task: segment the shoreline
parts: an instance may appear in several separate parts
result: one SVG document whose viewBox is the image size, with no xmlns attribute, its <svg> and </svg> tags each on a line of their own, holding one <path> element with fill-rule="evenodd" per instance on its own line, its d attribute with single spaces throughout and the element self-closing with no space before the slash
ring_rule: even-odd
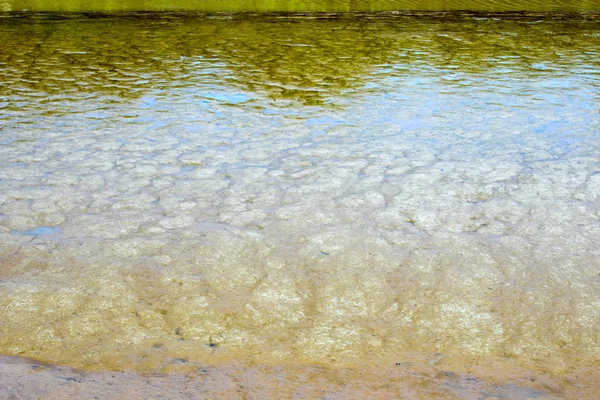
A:
<svg viewBox="0 0 600 400">
<path fill-rule="evenodd" d="M 561 383 L 548 376 L 520 371 L 455 371 L 445 366 L 441 361 L 439 365 L 404 365 L 351 368 L 332 368 L 316 365 L 301 366 L 245 365 L 235 362 L 219 366 L 200 364 L 184 373 L 179 372 L 144 374 L 134 372 L 82 371 L 60 366 L 50 365 L 23 358 L 0 356 L 0 399 L 66 399 L 75 398 L 98 399 L 180 399 L 184 398 L 203 399 L 215 398 L 226 399 L 244 398 L 251 399 L 282 398 L 370 399 L 409 398 L 449 398 L 472 399 L 491 398 L 514 399 L 594 399 L 600 389 L 600 372 L 587 371 L 595 375 L 587 377 L 565 376 Z"/>
</svg>

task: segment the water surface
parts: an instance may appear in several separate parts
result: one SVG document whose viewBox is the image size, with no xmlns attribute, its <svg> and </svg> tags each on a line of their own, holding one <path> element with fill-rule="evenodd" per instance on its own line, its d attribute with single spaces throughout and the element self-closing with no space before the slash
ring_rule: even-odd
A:
<svg viewBox="0 0 600 400">
<path fill-rule="evenodd" d="M 600 86 L 598 14 L 429 13 L 386 14 L 127 14 L 119 16 L 68 14 L 6 14 L 0 17 L 0 275 L 0 352 L 76 367 L 162 371 L 233 362 L 344 367 L 384 365 L 388 368 L 490 368 L 546 374 L 554 386 L 528 382 L 530 393 L 560 392 L 592 381 L 564 376 L 583 376 L 599 366 L 600 296 Z"/>
</svg>

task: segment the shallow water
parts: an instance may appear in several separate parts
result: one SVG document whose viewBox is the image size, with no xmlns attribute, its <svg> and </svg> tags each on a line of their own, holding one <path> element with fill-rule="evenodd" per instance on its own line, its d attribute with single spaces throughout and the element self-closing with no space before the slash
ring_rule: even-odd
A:
<svg viewBox="0 0 600 400">
<path fill-rule="evenodd" d="M 472 365 L 566 375 L 599 367 L 600 295 L 600 41 L 598 15 L 396 13 L 392 14 L 152 15 L 5 14 L 0 19 L 0 273 L 0 353 L 82 368 L 151 371 L 185 371 L 202 363 L 322 364 L 339 368 L 371 365 L 467 368 Z"/>
</svg>

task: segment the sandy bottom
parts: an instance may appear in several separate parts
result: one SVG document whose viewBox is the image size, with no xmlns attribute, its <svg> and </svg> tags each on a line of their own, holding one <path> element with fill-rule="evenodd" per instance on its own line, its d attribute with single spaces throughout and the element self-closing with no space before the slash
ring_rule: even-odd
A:
<svg viewBox="0 0 600 400">
<path fill-rule="evenodd" d="M 175 372 L 142 374 L 131 372 L 81 371 L 69 368 L 49 365 L 22 358 L 1 356 L 0 361 L 0 399 L 173 399 L 380 399 L 547 399 L 597 399 L 600 392 L 600 371 L 579 371 L 563 377 L 559 384 L 556 378 L 517 370 L 455 371 L 445 368 L 441 360 L 420 365 L 409 362 L 400 362 L 395 365 L 364 366 L 357 368 L 331 368 L 321 365 L 299 366 L 276 366 L 260 365 L 246 366 L 234 363 L 216 367 L 182 361 L 172 366 Z"/>
</svg>

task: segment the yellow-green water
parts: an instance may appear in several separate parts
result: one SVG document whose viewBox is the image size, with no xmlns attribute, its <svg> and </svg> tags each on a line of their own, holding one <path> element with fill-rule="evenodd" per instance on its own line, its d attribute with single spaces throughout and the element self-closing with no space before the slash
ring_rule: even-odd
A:
<svg viewBox="0 0 600 400">
<path fill-rule="evenodd" d="M 213 12 L 299 12 L 303 11 L 322 12 L 372 12 L 408 10 L 419 11 L 445 11 L 458 10 L 481 11 L 526 11 L 549 12 L 581 12 L 600 11 L 600 3 L 596 0 L 231 0 L 227 1 L 219 0 L 55 0 L 0 0 L 0 11 L 33 11 L 86 12 L 92 11 L 107 12 L 138 11 L 190 11 Z"/>
<path fill-rule="evenodd" d="M 598 15 L 398 13 L 394 14 L 152 15 L 6 14 L 0 17 L 0 274 L 0 352 L 76 367 L 149 371 L 183 370 L 234 362 L 297 366 L 318 363 L 334 368 L 383 365 L 387 368 L 459 368 L 481 367 L 549 374 L 557 385 L 536 389 L 560 395 L 561 385 L 577 385 L 559 377 L 592 371 L 599 366 L 600 296 L 600 174 L 600 86 Z"/>
</svg>

